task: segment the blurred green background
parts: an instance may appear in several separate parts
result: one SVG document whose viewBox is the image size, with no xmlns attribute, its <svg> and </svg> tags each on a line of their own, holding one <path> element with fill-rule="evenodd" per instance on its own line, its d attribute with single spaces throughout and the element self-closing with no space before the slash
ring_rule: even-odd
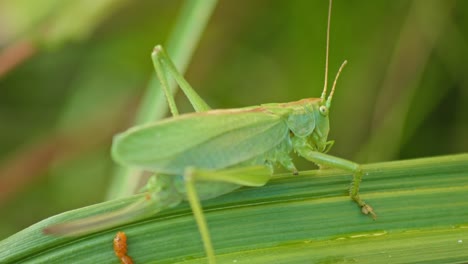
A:
<svg viewBox="0 0 468 264">
<path fill-rule="evenodd" d="M 99 1 L 20 0 L 0 2 L 0 211 L 0 240 L 46 217 L 68 210 L 103 201 L 115 167 L 110 158 L 109 151 L 113 134 L 130 126 L 139 102 L 153 72 L 150 52 L 155 44 L 164 43 L 176 20 L 182 1 L 148 1 L 103 0 Z M 331 138 L 336 140 L 331 154 L 363 163 L 466 152 L 468 145 L 468 1 L 426 0 L 370 1 L 336 0 L 333 5 L 330 53 L 330 80 L 344 59 L 349 62 L 339 80 L 331 111 Z M 320 96 L 323 84 L 328 1 L 237 0 L 239 1 L 219 1 L 185 77 L 213 108 L 232 108 L 274 102 L 284 102 Z M 185 112 L 192 111 L 180 93 L 177 98 Z M 309 163 L 301 161 L 298 167 L 302 170 L 315 168 Z"/>
</svg>

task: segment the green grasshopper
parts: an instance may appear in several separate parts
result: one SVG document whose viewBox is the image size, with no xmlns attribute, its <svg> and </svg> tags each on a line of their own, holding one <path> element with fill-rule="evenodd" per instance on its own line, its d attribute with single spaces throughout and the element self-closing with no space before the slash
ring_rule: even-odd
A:
<svg viewBox="0 0 468 264">
<path fill-rule="evenodd" d="M 110 215 L 50 227 L 46 231 L 50 233 L 79 233 L 80 229 L 88 228 L 98 223 L 121 223 L 128 220 L 135 212 L 145 211 L 150 205 L 152 214 L 174 206 L 185 200 L 189 202 L 199 229 L 209 263 L 215 263 L 215 255 L 208 228 L 202 209 L 200 201 L 213 198 L 230 192 L 242 186 L 260 187 L 266 184 L 270 179 L 275 165 L 280 165 L 294 174 L 299 174 L 290 157 L 291 152 L 296 152 L 300 156 L 319 165 L 337 168 L 353 172 L 353 181 L 350 191 L 350 197 L 361 207 L 363 214 L 369 214 L 375 219 L 376 215 L 371 207 L 360 198 L 359 187 L 363 173 L 359 164 L 326 154 L 335 141 L 327 141 L 329 130 L 329 112 L 337 80 L 346 62 L 341 65 L 336 76 L 330 93 L 327 98 L 328 53 L 331 9 L 332 1 L 330 0 L 328 16 L 325 81 L 321 98 L 309 98 L 287 103 L 273 103 L 236 109 L 212 110 L 181 75 L 161 45 L 156 46 L 152 54 L 152 58 L 156 72 L 164 90 L 168 104 L 173 116 L 164 120 L 150 124 L 133 127 L 115 137 L 112 146 L 112 157 L 121 165 L 135 167 L 155 173 L 146 186 L 148 194 L 145 200 Z M 169 87 L 168 80 L 171 74 L 190 101 L 196 112 L 180 115 Z"/>
</svg>

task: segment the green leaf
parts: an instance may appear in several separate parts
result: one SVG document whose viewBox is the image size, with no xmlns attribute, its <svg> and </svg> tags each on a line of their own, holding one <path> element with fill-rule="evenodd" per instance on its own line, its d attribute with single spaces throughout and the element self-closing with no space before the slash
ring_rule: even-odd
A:
<svg viewBox="0 0 468 264">
<path fill-rule="evenodd" d="M 364 165 L 365 174 L 361 191 L 362 197 L 373 206 L 379 218 L 375 221 L 363 215 L 346 194 L 352 175 L 336 170 L 320 170 L 304 172 L 298 176 L 280 175 L 261 188 L 245 188 L 203 203 L 217 257 L 219 263 L 458 263 L 468 260 L 468 169 L 468 153 L 448 156 Z M 128 254 L 138 263 L 206 263 L 201 240 L 190 209 L 186 203 L 156 215 L 127 225 L 81 237 L 53 237 L 42 234 L 42 229 L 51 224 L 114 210 L 137 200 L 141 194 L 129 198 L 116 200 L 64 213 L 42 221 L 0 242 L 0 259 L 2 263 L 118 263 L 112 248 L 112 240 L 118 230 L 124 231 L 128 238 Z"/>
</svg>

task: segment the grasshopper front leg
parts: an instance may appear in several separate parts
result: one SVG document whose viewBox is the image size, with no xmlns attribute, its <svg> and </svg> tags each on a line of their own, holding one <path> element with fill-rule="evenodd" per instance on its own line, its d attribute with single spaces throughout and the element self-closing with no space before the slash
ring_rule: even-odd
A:
<svg viewBox="0 0 468 264">
<path fill-rule="evenodd" d="M 308 160 L 318 164 L 353 172 L 353 181 L 349 191 L 351 199 L 355 201 L 359 205 L 361 209 L 364 214 L 370 214 L 374 221 L 377 217 L 372 207 L 362 200 L 359 194 L 359 189 L 363 174 L 362 169 L 360 165 L 351 161 L 340 158 L 316 151 L 309 145 L 307 143 L 305 139 L 296 137 L 293 140 L 293 145 L 298 154 Z"/>
</svg>

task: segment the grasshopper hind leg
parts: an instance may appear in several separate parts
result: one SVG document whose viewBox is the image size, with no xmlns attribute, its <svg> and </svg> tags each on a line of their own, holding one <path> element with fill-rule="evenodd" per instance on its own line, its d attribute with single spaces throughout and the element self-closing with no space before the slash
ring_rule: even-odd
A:
<svg viewBox="0 0 468 264">
<path fill-rule="evenodd" d="M 185 188 L 187 199 L 192 209 L 202 239 L 208 262 L 210 264 L 216 263 L 215 254 L 205 215 L 203 212 L 200 200 L 205 198 L 207 198 L 199 195 L 205 193 L 210 193 L 210 198 L 214 198 L 214 195 L 212 191 L 206 192 L 205 188 L 211 188 L 209 182 L 216 183 L 214 182 L 231 183 L 231 185 L 224 185 L 228 188 L 232 188 L 232 184 L 243 186 L 259 187 L 265 185 L 271 177 L 270 169 L 266 166 L 259 166 L 251 166 L 216 170 L 200 169 L 190 167 L 186 169 L 184 174 Z M 221 195 L 225 194 L 227 191 L 220 188 L 217 192 Z M 196 185 L 196 182 L 204 182 L 207 184 L 201 185 Z"/>
<path fill-rule="evenodd" d="M 189 170 L 185 173 L 184 177 L 186 185 L 187 199 L 189 202 L 193 212 L 194 217 L 198 226 L 201 237 L 203 241 L 204 249 L 207 256 L 208 263 L 212 264 L 216 263 L 215 255 L 210 235 L 205 216 L 202 209 L 200 200 L 195 187 L 195 183 L 194 174 Z"/>
<path fill-rule="evenodd" d="M 158 45 L 154 48 L 152 55 L 153 64 L 157 75 L 160 82 L 170 109 L 173 116 L 179 115 L 179 112 L 175 103 L 174 97 L 170 88 L 169 81 L 169 77 L 172 76 L 179 85 L 182 90 L 187 97 L 194 108 L 196 112 L 202 112 L 207 111 L 211 109 L 208 104 L 204 101 L 185 79 L 181 73 L 179 72 L 174 63 L 162 46 Z"/>
</svg>

